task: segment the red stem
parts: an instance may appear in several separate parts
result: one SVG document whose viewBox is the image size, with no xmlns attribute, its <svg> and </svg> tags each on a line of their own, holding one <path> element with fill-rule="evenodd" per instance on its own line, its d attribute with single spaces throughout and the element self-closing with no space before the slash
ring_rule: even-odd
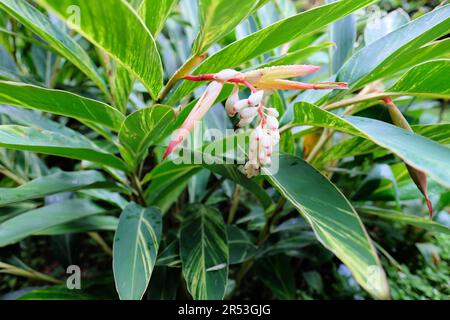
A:
<svg viewBox="0 0 450 320">
<path fill-rule="evenodd" d="M 206 81 L 210 81 L 214 80 L 215 75 L 213 74 L 205 74 L 201 75 L 187 75 L 183 77 L 183 79 L 196 82 Z"/>
<path fill-rule="evenodd" d="M 261 119 L 261 127 L 263 128 L 266 124 L 266 119 L 263 111 L 263 107 L 264 107 L 262 103 L 261 103 L 258 108 L 258 112 Z"/>
</svg>

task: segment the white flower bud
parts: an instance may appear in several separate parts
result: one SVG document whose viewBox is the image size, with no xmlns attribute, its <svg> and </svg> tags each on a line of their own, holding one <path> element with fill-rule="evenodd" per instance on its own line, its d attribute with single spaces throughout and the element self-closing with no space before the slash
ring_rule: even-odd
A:
<svg viewBox="0 0 450 320">
<path fill-rule="evenodd" d="M 272 155 L 273 151 L 273 146 L 272 144 L 270 145 L 266 147 L 265 146 L 266 151 L 266 155 L 270 157 Z"/>
<path fill-rule="evenodd" d="M 272 116 L 268 116 L 266 119 L 267 121 L 267 125 L 270 130 L 278 129 L 279 127 L 279 123 L 277 119 L 276 118 Z"/>
<path fill-rule="evenodd" d="M 251 94 L 248 99 L 249 100 L 249 104 L 255 106 L 259 105 L 262 101 L 264 96 L 264 92 L 265 91 L 261 90 L 255 93 Z"/>
<path fill-rule="evenodd" d="M 231 117 L 234 117 L 236 113 L 235 106 L 234 108 L 235 104 L 239 101 L 239 96 L 238 91 L 239 93 L 239 87 L 236 85 L 235 85 L 232 93 L 228 98 L 225 105 L 226 110 L 227 114 Z"/>
<path fill-rule="evenodd" d="M 274 108 L 268 108 L 266 111 L 268 115 L 273 117 L 278 118 L 279 116 L 279 112 Z"/>
<path fill-rule="evenodd" d="M 254 115 L 253 117 L 247 118 L 241 118 L 237 126 L 239 127 L 243 127 L 250 124 L 253 120 L 255 117 Z"/>
<path fill-rule="evenodd" d="M 254 130 L 255 138 L 258 142 L 261 139 L 263 132 L 262 128 L 259 126 Z"/>
<path fill-rule="evenodd" d="M 225 82 L 233 78 L 237 77 L 241 75 L 241 73 L 235 70 L 231 69 L 226 69 L 221 71 L 214 76 L 215 80 L 223 82 Z"/>
<path fill-rule="evenodd" d="M 260 162 L 264 161 L 267 155 L 266 146 L 264 144 L 264 140 L 267 140 L 266 137 L 265 133 L 262 137 L 258 146 L 258 158 Z"/>
<path fill-rule="evenodd" d="M 272 139 L 272 143 L 274 147 L 280 140 L 280 135 L 278 130 L 276 128 L 274 131 L 273 129 L 270 133 Z"/>
<path fill-rule="evenodd" d="M 250 152 L 256 152 L 258 149 L 258 140 L 254 137 L 250 136 L 250 142 L 249 149 L 250 147 Z"/>
<path fill-rule="evenodd" d="M 249 105 L 248 103 L 248 99 L 242 99 L 244 100 L 239 100 L 239 101 L 235 103 L 234 108 L 236 111 L 237 112 L 241 112 L 245 107 L 246 109 Z"/>
<path fill-rule="evenodd" d="M 257 115 L 258 111 L 258 108 L 256 107 L 250 107 L 243 109 L 240 113 L 241 119 L 244 118 L 253 118 Z"/>
<path fill-rule="evenodd" d="M 260 142 L 263 148 L 265 149 L 269 148 L 272 144 L 272 139 L 269 134 L 268 134 L 265 132 L 263 132 L 261 137 L 261 141 Z"/>
<path fill-rule="evenodd" d="M 249 153 L 249 159 L 250 163 L 255 164 L 259 163 L 258 162 L 257 160 L 258 148 L 259 142 L 255 132 L 255 130 L 254 129 L 250 136 Z"/>
<path fill-rule="evenodd" d="M 259 165 L 258 156 L 256 151 L 251 151 L 249 154 L 249 160 L 248 162 L 253 165 L 257 166 Z"/>
<path fill-rule="evenodd" d="M 261 164 L 264 165 L 266 157 L 267 157 L 266 153 L 264 149 L 265 148 L 260 149 L 260 150 L 258 154 L 258 159 Z"/>
</svg>

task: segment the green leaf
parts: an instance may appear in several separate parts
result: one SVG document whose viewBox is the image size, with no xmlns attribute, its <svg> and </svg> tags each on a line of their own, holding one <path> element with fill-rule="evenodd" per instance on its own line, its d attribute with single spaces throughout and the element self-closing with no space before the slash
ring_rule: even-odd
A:
<svg viewBox="0 0 450 320">
<path fill-rule="evenodd" d="M 157 266 L 154 271 L 155 275 L 149 287 L 148 300 L 176 300 L 178 289 L 180 282 L 181 274 L 180 269 L 171 268 L 162 266 L 159 267 Z"/>
<path fill-rule="evenodd" d="M 421 192 L 411 178 L 406 166 L 401 162 L 399 162 L 390 166 L 390 170 L 393 174 L 392 178 L 381 179 L 378 187 L 370 194 L 365 196 L 366 199 L 372 201 L 393 201 L 391 200 L 400 201 L 421 199 L 423 198 Z M 429 180 L 427 186 L 429 194 L 433 196 L 446 193 L 447 189 L 438 184 L 433 180 Z"/>
<path fill-rule="evenodd" d="M 11 55 L 1 43 L 0 45 L 0 67 L 7 71 L 9 71 L 14 73 L 18 72 L 18 68 L 12 56 Z M 1 7 L 1 2 L 0 5 Z"/>
<path fill-rule="evenodd" d="M 396 30 L 406 24 L 410 22 L 410 18 L 406 12 L 402 9 L 398 9 L 391 12 L 382 18 L 378 17 L 369 20 L 364 31 L 364 36 L 365 44 L 368 45 Z"/>
<path fill-rule="evenodd" d="M 159 207 L 164 215 L 167 212 L 183 191 L 188 185 L 190 179 L 201 170 L 195 166 L 181 171 L 173 172 L 167 172 L 166 176 L 153 180 L 149 187 L 145 190 L 145 195 L 147 203 Z"/>
<path fill-rule="evenodd" d="M 98 73 L 95 66 L 88 55 L 81 46 L 59 28 L 51 22 L 49 18 L 34 7 L 25 0 L 0 0 L 0 8 L 6 11 L 7 13 L 15 18 L 49 44 L 53 49 L 66 58 L 76 66 L 99 86 L 100 89 L 108 95 L 108 90 L 104 81 Z"/>
<path fill-rule="evenodd" d="M 101 200 L 114 205 L 121 209 L 123 209 L 128 205 L 128 201 L 123 198 L 118 192 L 115 192 L 103 189 L 86 189 L 79 191 L 79 193 L 95 199 Z M 131 187 L 128 187 L 127 190 L 122 190 L 122 192 L 127 194 L 131 194 L 132 190 Z"/>
<path fill-rule="evenodd" d="M 169 124 L 175 120 L 175 114 L 172 108 L 168 106 L 158 105 L 151 106 L 153 107 L 141 109 L 128 116 L 123 124 L 119 134 L 119 140 L 123 148 L 122 152 L 123 158 L 127 160 L 127 161 L 133 169 L 142 161 L 146 154 L 149 147 L 166 136 L 168 133 Z"/>
<path fill-rule="evenodd" d="M 111 91 L 114 98 L 114 106 L 120 110 L 125 114 L 127 110 L 128 101 L 135 82 L 135 76 L 129 72 L 126 68 L 114 61 L 106 60 L 110 62 L 111 74 L 110 81 Z M 163 0 L 159 1 L 145 0 L 140 3 L 137 1 L 131 3 L 132 7 L 137 10 L 139 15 L 144 21 L 146 25 L 155 38 L 155 35 L 160 31 L 153 28 L 162 27 L 167 16 L 161 16 L 164 15 L 168 15 L 174 2 L 173 0 Z M 155 12 L 157 12 L 159 19 L 155 18 Z"/>
<path fill-rule="evenodd" d="M 166 161 L 158 165 L 143 179 L 143 184 L 152 180 L 151 186 L 145 192 L 150 203 L 163 206 L 161 208 L 163 212 L 174 202 L 177 197 L 173 194 L 179 194 L 185 187 L 189 179 L 199 171 L 204 168 L 233 181 L 241 185 L 252 193 L 261 203 L 264 208 L 268 208 L 273 202 L 267 193 L 258 183 L 242 174 L 236 165 L 226 163 L 235 162 L 234 154 L 235 150 L 231 150 L 229 146 L 238 147 L 245 142 L 248 131 L 218 139 L 213 142 L 205 144 L 198 149 L 193 150 L 183 149 L 183 155 L 170 161 Z"/>
<path fill-rule="evenodd" d="M 0 114 L 4 115 L 11 119 L 14 124 L 30 127 L 37 129 L 42 129 L 58 133 L 74 138 L 78 139 L 83 140 L 89 143 L 93 142 L 80 133 L 58 122 L 52 120 L 44 114 L 33 110 L 24 109 L 19 107 L 19 108 L 2 105 L 0 105 Z"/>
<path fill-rule="evenodd" d="M 179 240 L 177 239 L 171 242 L 165 247 L 164 248 L 158 256 L 156 264 L 158 266 L 165 266 L 174 268 L 178 268 L 181 267 L 181 260 L 179 254 Z"/>
<path fill-rule="evenodd" d="M 356 281 L 373 296 L 380 299 L 385 299 L 389 297 L 388 285 L 378 257 L 371 241 L 359 217 L 349 202 L 331 182 L 303 160 L 295 156 L 281 155 L 279 161 L 279 169 L 277 173 L 265 172 L 269 181 L 303 216 L 310 224 L 320 242 L 331 251 L 351 270 Z"/>
<path fill-rule="evenodd" d="M 406 95 L 409 93 L 414 93 L 414 95 L 428 96 L 434 98 L 450 99 L 450 59 L 444 59 L 440 60 L 436 60 L 423 63 L 411 69 L 392 86 L 388 91 L 389 92 L 403 93 Z"/>
<path fill-rule="evenodd" d="M 3 247 L 19 241 L 31 235 L 52 227 L 92 215 L 103 213 L 105 210 L 86 200 L 74 199 L 76 200 L 68 200 L 60 202 L 27 212 L 4 222 L 0 226 L 0 247 Z"/>
<path fill-rule="evenodd" d="M 60 286 L 56 286 L 52 287 L 33 290 L 24 294 L 20 296 L 17 300 L 79 300 L 95 300 L 97 297 L 78 291 L 80 290 L 72 290 L 68 289 L 66 285 L 62 285 Z"/>
<path fill-rule="evenodd" d="M 287 232 L 283 233 L 278 241 L 273 241 L 264 247 L 264 249 L 257 256 L 270 256 L 278 254 L 286 254 L 290 256 L 302 256 L 302 249 L 309 246 L 317 245 L 317 239 L 315 234 L 311 231 L 296 230 L 295 232 Z"/>
<path fill-rule="evenodd" d="M 250 179 L 239 170 L 238 166 L 234 165 L 228 165 L 218 164 L 216 165 L 208 165 L 204 167 L 209 170 L 230 180 L 231 180 L 240 185 L 250 192 L 258 199 L 261 204 L 263 208 L 268 208 L 272 204 L 272 200 L 266 191 L 254 180 Z"/>
<path fill-rule="evenodd" d="M 239 264 L 244 262 L 255 256 L 257 251 L 257 247 L 252 240 L 249 234 L 244 230 L 232 225 L 227 225 L 227 230 L 229 250 L 229 264 Z"/>
<path fill-rule="evenodd" d="M 449 235 L 450 235 L 450 228 L 427 218 L 420 217 L 406 214 L 392 210 L 374 207 L 362 207 L 360 208 L 356 208 L 358 212 L 372 216 L 375 216 L 387 220 L 415 226 L 426 230 L 443 233 Z"/>
<path fill-rule="evenodd" d="M 332 53 L 332 60 L 331 69 L 332 74 L 337 73 L 342 66 L 346 61 L 352 54 L 354 49 L 355 44 L 357 35 L 357 21 L 355 14 L 351 14 L 336 22 L 331 26 L 330 35 L 330 40 L 335 43 L 335 47 L 331 49 Z M 336 2 L 336 0 L 327 0 L 327 3 Z"/>
<path fill-rule="evenodd" d="M 229 259 L 226 227 L 220 212 L 213 208 L 201 205 L 195 205 L 188 208 L 185 213 L 185 218 L 182 223 L 180 233 L 180 253 L 181 257 L 183 274 L 189 291 L 195 300 L 219 300 L 224 298 L 228 275 Z"/>
<path fill-rule="evenodd" d="M 229 45 L 207 59 L 193 72 L 197 74 L 217 72 L 227 68 L 235 68 L 247 61 L 290 41 L 299 39 L 307 36 L 321 28 L 349 14 L 375 2 L 375 0 L 345 0 L 315 8 L 277 22 L 259 31 Z M 169 99 L 169 105 L 174 103 L 194 90 L 200 84 L 184 81 Z"/>
<path fill-rule="evenodd" d="M 126 114 L 129 98 L 132 91 L 135 81 L 135 77 L 126 69 L 120 65 L 114 62 L 111 62 L 111 65 L 115 65 L 111 71 L 113 75 L 110 81 L 111 91 L 114 98 L 114 106 L 124 114 Z"/>
<path fill-rule="evenodd" d="M 264 285 L 271 289 L 272 293 L 280 300 L 294 300 L 296 297 L 295 278 L 294 273 L 289 263 L 289 258 L 283 255 L 278 255 L 280 256 L 271 257 L 258 260 L 255 266 L 255 271 L 258 279 L 262 281 Z"/>
<path fill-rule="evenodd" d="M 113 268 L 116 287 L 118 293 L 121 300 L 141 300 L 149 283 L 156 260 L 160 242 L 162 229 L 162 220 L 160 211 L 157 207 L 144 208 L 134 203 L 130 203 L 124 210 L 121 215 L 114 240 L 113 253 Z"/>
<path fill-rule="evenodd" d="M 200 21 L 201 29 L 197 38 L 194 44 L 193 50 L 195 54 L 202 54 L 207 48 L 230 32 L 243 20 L 252 13 L 259 1 L 260 0 L 248 0 L 244 1 L 238 0 L 199 0 Z"/>
<path fill-rule="evenodd" d="M 69 137 L 56 133 L 44 130 L 40 130 L 14 125 L 0 125 L 0 147 L 16 150 L 23 150 L 75 159 L 91 161 L 116 168 L 122 170 L 126 169 L 125 164 L 120 159 L 96 146 L 85 141 Z"/>
<path fill-rule="evenodd" d="M 129 4 L 122 0 L 85 1 L 81 0 L 38 0 L 38 3 L 59 15 L 69 25 L 90 41 L 105 51 L 132 73 L 145 85 L 154 99 L 162 88 L 163 77 L 162 64 L 153 37 L 143 22 Z M 79 17 L 73 16 L 79 14 Z"/>
<path fill-rule="evenodd" d="M 99 215 L 93 215 L 64 224 L 63 224 L 46 229 L 33 234 L 33 235 L 50 236 L 62 235 L 76 233 L 82 233 L 94 231 L 115 231 L 117 228 L 119 220 L 115 217 L 111 216 Z"/>
<path fill-rule="evenodd" d="M 450 5 L 446 5 L 431 12 L 417 19 L 390 33 L 362 49 L 351 57 L 338 73 L 337 81 L 341 81 L 348 82 L 353 90 L 361 87 L 390 73 L 392 69 L 396 68 L 395 64 L 400 64 L 404 65 L 404 55 L 448 33 L 450 26 Z"/>
<path fill-rule="evenodd" d="M 269 60 L 261 66 L 258 66 L 258 69 L 272 66 L 281 65 L 304 64 L 306 59 L 318 52 L 335 45 L 333 42 L 324 42 L 317 45 L 310 46 L 291 52 L 289 52 L 283 55 Z"/>
<path fill-rule="evenodd" d="M 345 157 L 349 157 L 371 153 L 380 150 L 381 148 L 371 141 L 360 137 L 352 137 L 334 145 L 322 154 L 317 161 L 319 163 L 324 163 L 340 159 Z M 442 123 L 443 124 L 420 125 L 413 125 L 412 128 L 415 133 L 442 144 L 450 144 L 450 124 Z"/>
<path fill-rule="evenodd" d="M 368 139 L 380 146 L 391 151 L 398 156 L 409 165 L 428 174 L 439 183 L 450 188 L 450 153 L 449 149 L 433 141 L 400 128 L 387 123 L 372 119 L 359 117 L 348 117 L 342 118 L 334 114 L 321 109 L 313 105 L 305 103 L 300 103 L 295 105 L 294 109 L 295 117 L 295 123 L 301 125 L 308 125 L 326 127 L 341 131 Z"/>
<path fill-rule="evenodd" d="M 66 91 L 54 90 L 39 87 L 22 83 L 0 81 L 0 103 L 10 104 L 11 105 L 44 111 L 77 119 L 81 121 L 94 123 L 103 125 L 112 129 L 118 131 L 125 118 L 120 112 L 108 105 L 101 102 L 76 95 Z"/>
<path fill-rule="evenodd" d="M 386 77 L 390 77 L 398 72 L 417 65 L 418 64 L 435 59 L 444 58 L 448 58 L 450 51 L 450 37 L 442 40 L 432 42 L 418 48 L 403 53 L 401 59 L 393 61 L 382 75 L 382 76 Z"/>
<path fill-rule="evenodd" d="M 163 26 L 171 11 L 174 4 L 175 4 L 175 0 L 143 0 L 138 10 L 139 14 L 142 18 L 148 28 L 153 35 L 154 36 L 158 34 L 162 30 Z"/>
<path fill-rule="evenodd" d="M 86 188 L 92 188 L 104 186 L 108 186 L 105 179 L 98 171 L 81 171 L 77 172 L 58 172 L 54 174 L 36 179 L 16 188 L 0 188 L 0 206 L 24 201 L 32 199 L 38 198 L 57 193 L 74 191 Z"/>
</svg>

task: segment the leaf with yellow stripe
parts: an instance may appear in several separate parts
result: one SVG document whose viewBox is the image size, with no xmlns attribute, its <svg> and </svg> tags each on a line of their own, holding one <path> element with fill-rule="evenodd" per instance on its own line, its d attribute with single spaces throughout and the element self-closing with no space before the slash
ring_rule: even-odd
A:
<svg viewBox="0 0 450 320">
<path fill-rule="evenodd" d="M 152 274 L 155 264 L 160 242 L 162 229 L 162 220 L 160 211 L 157 207 L 144 208 L 135 203 L 131 203 L 123 210 L 114 239 L 113 254 L 113 268 L 116 287 L 118 293 L 121 300 L 141 300 L 146 290 Z"/>
<path fill-rule="evenodd" d="M 175 114 L 172 108 L 168 106 L 158 105 L 151 106 L 153 107 L 141 109 L 128 116 L 124 122 L 119 133 L 119 140 L 122 147 L 121 152 L 123 157 L 129 164 L 133 168 L 141 162 L 146 154 L 149 147 L 165 137 L 169 132 L 171 123 L 175 121 Z"/>
<path fill-rule="evenodd" d="M 225 290 L 227 283 L 229 263 L 229 257 L 227 231 L 222 215 L 214 208 L 202 205 L 193 205 L 186 210 L 185 215 L 185 219 L 182 223 L 180 234 L 180 251 L 183 273 L 189 292 L 195 300 L 218 300 L 224 298 Z"/>
<path fill-rule="evenodd" d="M 104 81 L 97 71 L 96 67 L 85 50 L 74 40 L 66 33 L 52 23 L 48 17 L 25 0 L 2 0 L 0 3 L 0 8 L 19 21 L 26 27 L 48 43 L 53 49 L 66 58 L 76 66 L 91 79 L 95 82 L 95 83 L 104 93 L 108 94 L 108 90 Z"/>
<path fill-rule="evenodd" d="M 337 187 L 310 165 L 298 157 L 287 155 L 281 155 L 279 161 L 279 171 L 273 174 L 264 168 L 268 180 L 302 215 L 310 224 L 314 231 L 317 238 L 324 246 L 335 254 L 351 271 L 356 281 L 374 297 L 380 299 L 389 299 L 389 292 L 386 277 L 372 243 L 359 217 L 354 209 Z"/>
<path fill-rule="evenodd" d="M 153 37 L 144 23 L 130 5 L 125 0 L 107 0 L 97 1 L 75 0 L 38 0 L 39 4 L 54 12 L 73 28 L 91 42 L 102 49 L 138 78 L 147 88 L 152 97 L 156 97 L 162 87 L 163 79 L 162 63 Z M 74 11 L 79 13 L 77 22 L 77 16 Z"/>
<path fill-rule="evenodd" d="M 450 163 L 448 160 L 450 157 L 450 149 L 431 140 L 424 137 L 384 122 L 377 120 L 355 116 L 341 117 L 333 113 L 324 110 L 314 105 L 307 103 L 299 103 L 294 106 L 295 121 L 293 122 L 297 125 L 307 125 L 325 127 L 351 134 L 371 141 L 379 146 L 389 150 L 400 158 L 407 164 L 415 168 L 424 172 L 437 182 L 446 187 L 450 187 Z"/>
</svg>

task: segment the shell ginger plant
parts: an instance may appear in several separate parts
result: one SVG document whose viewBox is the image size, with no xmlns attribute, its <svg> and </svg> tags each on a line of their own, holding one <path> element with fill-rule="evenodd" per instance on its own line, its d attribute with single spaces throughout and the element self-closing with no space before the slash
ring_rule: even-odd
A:
<svg viewBox="0 0 450 320">
<path fill-rule="evenodd" d="M 450 234 L 447 226 L 450 182 L 449 119 L 446 104 L 450 96 L 450 67 L 449 54 L 450 5 L 442 5 L 414 19 L 403 12 L 384 13 L 375 0 L 341 0 L 307 9 L 295 0 L 179 0 L 141 1 L 109 0 L 0 0 L 0 294 L 13 292 L 22 299 L 42 298 L 141 299 L 219 299 L 390 298 L 386 265 L 410 264 L 408 259 L 420 259 L 416 248 L 436 248 L 435 233 Z M 197 156 L 201 161 L 184 162 L 175 150 Z M 432 249 L 433 269 L 440 266 L 439 250 Z M 74 288 L 81 283 L 81 290 L 66 289 L 68 271 Z M 212 136 L 211 131 L 228 134 Z"/>
</svg>

